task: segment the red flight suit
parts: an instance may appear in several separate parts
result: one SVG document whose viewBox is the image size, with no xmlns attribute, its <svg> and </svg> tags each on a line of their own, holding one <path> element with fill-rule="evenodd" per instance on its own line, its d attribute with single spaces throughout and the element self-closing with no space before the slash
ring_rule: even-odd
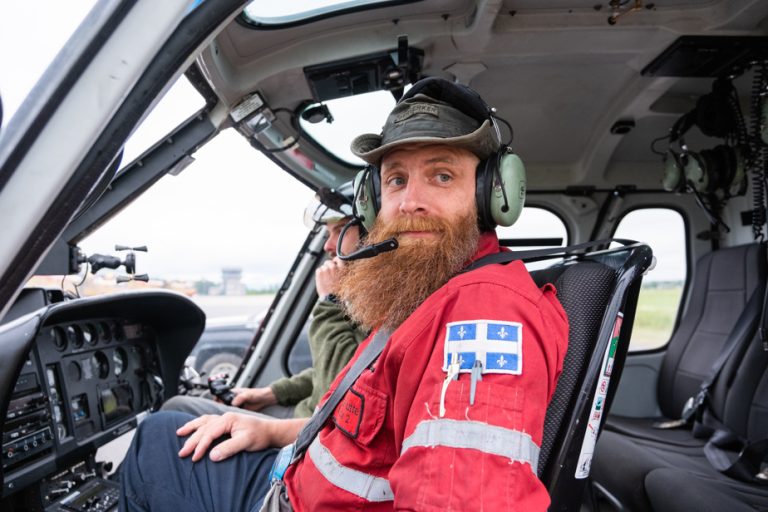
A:
<svg viewBox="0 0 768 512">
<path fill-rule="evenodd" d="M 551 285 L 538 288 L 521 262 L 488 266 L 456 276 L 425 300 L 393 334 L 378 360 L 361 375 L 336 408 L 332 418 L 315 439 L 302 460 L 288 468 L 285 478 L 290 503 L 296 511 L 346 510 L 485 511 L 515 510 L 528 511 L 546 510 L 551 500 L 535 473 L 547 405 L 553 395 L 568 344 L 568 321 Z M 474 259 L 500 251 L 495 233 L 483 233 Z M 472 360 L 483 362 L 482 379 L 476 381 L 474 404 L 470 405 Z M 349 367 L 369 342 L 371 336 L 361 344 L 355 357 L 334 381 L 323 403 L 335 388 Z M 449 371 L 462 368 L 456 380 L 447 379 Z"/>
</svg>

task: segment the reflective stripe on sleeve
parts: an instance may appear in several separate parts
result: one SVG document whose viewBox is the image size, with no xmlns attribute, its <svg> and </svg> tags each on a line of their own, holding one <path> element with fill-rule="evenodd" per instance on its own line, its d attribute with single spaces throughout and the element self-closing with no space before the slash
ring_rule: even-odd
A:
<svg viewBox="0 0 768 512">
<path fill-rule="evenodd" d="M 480 422 L 445 419 L 421 421 L 410 436 L 404 440 L 401 455 L 411 447 L 428 447 L 443 446 L 453 448 L 460 448 L 473 449 L 486 453 L 505 457 L 523 463 L 528 463 L 536 474 L 540 449 L 528 434 L 522 432 Z"/>
<path fill-rule="evenodd" d="M 314 439 L 307 451 L 314 464 L 323 477 L 335 486 L 371 502 L 394 501 L 394 496 L 388 480 L 384 478 L 377 477 L 345 466 L 339 463 L 331 453 L 320 441 L 319 436 Z"/>
</svg>

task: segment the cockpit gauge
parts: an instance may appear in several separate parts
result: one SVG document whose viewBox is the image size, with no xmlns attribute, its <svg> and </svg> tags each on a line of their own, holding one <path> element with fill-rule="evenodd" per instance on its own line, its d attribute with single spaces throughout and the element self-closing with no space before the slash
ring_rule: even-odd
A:
<svg viewBox="0 0 768 512">
<path fill-rule="evenodd" d="M 85 342 L 90 345 L 95 345 L 98 341 L 99 337 L 95 326 L 89 323 L 84 326 L 83 330 L 83 334 Z"/>
<path fill-rule="evenodd" d="M 82 369 L 79 364 L 75 361 L 70 361 L 67 367 L 67 376 L 70 381 L 75 382 L 79 382 L 82 378 Z"/>
<path fill-rule="evenodd" d="M 106 379 L 109 375 L 109 360 L 105 354 L 100 351 L 96 351 L 91 358 L 91 362 L 93 373 L 101 379 Z"/>
<path fill-rule="evenodd" d="M 112 331 L 109 323 L 104 321 L 103 321 L 96 324 L 96 328 L 99 339 L 106 343 L 112 340 Z"/>
<path fill-rule="evenodd" d="M 62 327 L 54 327 L 51 331 L 51 335 L 53 339 L 54 347 L 59 351 L 64 351 L 67 346 L 67 334 Z"/>
<path fill-rule="evenodd" d="M 117 348 L 113 354 L 113 359 L 114 375 L 117 376 L 121 375 L 126 369 L 128 361 L 127 355 L 123 348 Z"/>
<path fill-rule="evenodd" d="M 66 332 L 68 341 L 71 346 L 76 349 L 82 347 L 84 339 L 83 330 L 78 326 L 73 324 L 66 327 Z"/>
</svg>

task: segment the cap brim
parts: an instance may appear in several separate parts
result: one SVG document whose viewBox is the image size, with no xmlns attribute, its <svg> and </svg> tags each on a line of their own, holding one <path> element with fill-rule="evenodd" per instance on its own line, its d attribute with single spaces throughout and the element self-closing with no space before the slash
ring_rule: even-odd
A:
<svg viewBox="0 0 768 512">
<path fill-rule="evenodd" d="M 351 152 L 371 165 L 378 165 L 381 159 L 386 153 L 399 146 L 406 144 L 448 144 L 454 147 L 459 147 L 469 150 L 482 160 L 487 158 L 498 150 L 500 143 L 489 120 L 485 120 L 479 128 L 472 133 L 456 137 L 443 138 L 439 137 L 414 137 L 397 140 L 381 146 L 382 136 L 375 134 L 366 134 L 356 137 L 351 144 Z"/>
</svg>

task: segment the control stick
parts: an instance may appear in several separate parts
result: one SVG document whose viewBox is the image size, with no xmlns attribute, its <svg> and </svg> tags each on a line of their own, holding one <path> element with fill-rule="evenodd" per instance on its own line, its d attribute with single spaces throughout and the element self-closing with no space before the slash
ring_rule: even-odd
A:
<svg viewBox="0 0 768 512">
<path fill-rule="evenodd" d="M 236 394 L 231 391 L 233 384 L 229 383 L 229 375 L 225 373 L 222 374 L 213 375 L 208 378 L 208 385 L 210 392 L 220 400 L 227 405 L 230 405 Z"/>
</svg>

